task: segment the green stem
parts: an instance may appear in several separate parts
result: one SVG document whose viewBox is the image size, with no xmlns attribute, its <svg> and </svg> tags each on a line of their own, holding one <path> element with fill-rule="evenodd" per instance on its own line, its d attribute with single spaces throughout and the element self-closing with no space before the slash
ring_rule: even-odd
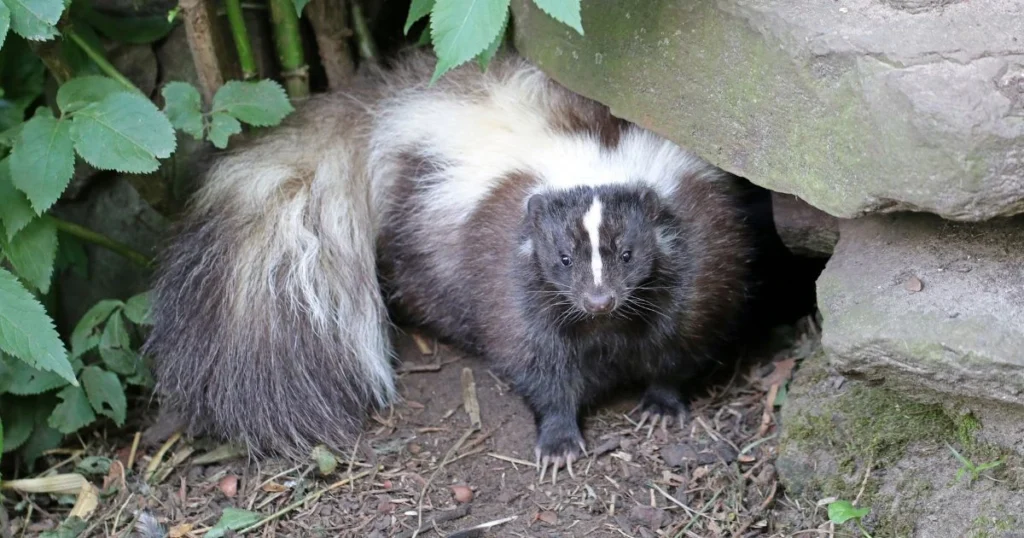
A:
<svg viewBox="0 0 1024 538">
<path fill-rule="evenodd" d="M 74 223 L 50 215 L 46 217 L 53 221 L 57 229 L 82 240 L 98 245 L 114 252 L 128 259 L 138 265 L 145 268 L 149 268 L 153 267 L 153 260 L 129 246 L 114 240 L 104 235 Z"/>
<path fill-rule="evenodd" d="M 240 0 L 225 0 L 225 7 L 228 20 L 234 42 L 237 50 L 238 56 L 242 71 L 243 79 L 248 80 L 254 78 L 257 74 L 256 65 L 251 44 L 245 23 L 241 4 Z"/>
<path fill-rule="evenodd" d="M 309 93 L 308 78 L 308 67 L 305 63 L 304 54 L 299 27 L 299 19 L 294 6 L 293 0 L 268 0 L 271 18 L 274 28 L 275 42 L 288 93 L 292 99 L 301 99 L 307 97 Z"/>
<path fill-rule="evenodd" d="M 376 45 L 374 41 L 365 17 L 358 2 L 353 1 L 351 4 L 353 24 L 353 28 L 357 38 L 358 48 L 361 58 L 372 63 L 377 61 L 378 53 Z"/>
<path fill-rule="evenodd" d="M 130 80 L 125 77 L 98 51 L 94 49 L 75 31 L 73 27 L 68 27 L 63 34 L 67 36 L 75 43 L 93 60 L 106 75 L 130 89 L 142 93 Z"/>
</svg>

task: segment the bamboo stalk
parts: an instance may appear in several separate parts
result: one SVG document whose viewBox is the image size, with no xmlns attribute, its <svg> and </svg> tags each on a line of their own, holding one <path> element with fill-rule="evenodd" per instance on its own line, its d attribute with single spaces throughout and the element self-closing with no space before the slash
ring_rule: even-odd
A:
<svg viewBox="0 0 1024 538">
<path fill-rule="evenodd" d="M 349 48 L 348 39 L 354 34 L 348 26 L 348 2 L 344 0 L 312 0 L 306 7 L 306 12 L 314 33 L 317 42 L 319 54 L 327 77 L 329 87 L 333 89 L 343 86 L 350 80 L 355 70 L 355 65 Z"/>
<path fill-rule="evenodd" d="M 292 0 L 268 0 L 274 31 L 275 42 L 282 73 L 289 96 L 293 99 L 302 99 L 308 96 L 309 92 L 308 75 L 308 66 L 306 65 L 299 27 L 299 20 Z"/>
<path fill-rule="evenodd" d="M 243 79 L 248 80 L 256 77 L 257 73 L 256 64 L 252 49 L 251 43 L 245 23 L 240 0 L 224 0 L 226 12 L 235 46 L 237 51 Z"/>
<path fill-rule="evenodd" d="M 112 78 L 131 90 L 140 91 L 134 84 L 118 71 L 116 67 L 112 65 L 102 53 L 96 50 L 71 27 L 68 27 L 63 33 L 68 37 L 84 51 L 108 77 Z"/>
<path fill-rule="evenodd" d="M 214 94 L 224 83 L 226 79 L 232 78 L 231 65 L 226 58 L 225 38 L 216 23 L 216 14 L 213 0 L 180 0 L 179 4 L 186 30 L 190 50 L 199 80 L 200 90 L 206 103 L 211 103 Z"/>
<path fill-rule="evenodd" d="M 147 268 L 151 267 L 153 262 L 149 257 L 135 250 L 129 246 L 118 242 L 104 235 L 72 222 L 66 221 L 50 215 L 46 218 L 50 218 L 59 230 L 72 236 L 108 249 L 128 259 L 134 263 L 142 267 Z"/>
<path fill-rule="evenodd" d="M 377 63 L 378 51 L 365 17 L 358 2 L 353 1 L 351 6 L 352 12 L 353 25 L 357 39 L 359 52 L 362 59 L 371 63 Z"/>
</svg>

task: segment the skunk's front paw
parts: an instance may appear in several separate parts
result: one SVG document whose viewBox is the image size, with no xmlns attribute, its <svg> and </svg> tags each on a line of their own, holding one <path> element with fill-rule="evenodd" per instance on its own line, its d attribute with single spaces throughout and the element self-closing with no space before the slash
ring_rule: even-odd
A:
<svg viewBox="0 0 1024 538">
<path fill-rule="evenodd" d="M 652 385 L 646 389 L 639 405 L 630 414 L 638 410 L 642 412 L 635 430 L 642 428 L 645 423 L 649 424 L 648 437 L 652 435 L 654 427 L 660 422 L 662 430 L 666 431 L 672 421 L 676 419 L 681 429 L 688 422 L 689 412 L 689 407 L 680 397 L 677 390 L 662 386 Z"/>
<path fill-rule="evenodd" d="M 535 451 L 539 470 L 539 482 L 543 481 L 547 468 L 552 467 L 551 483 L 556 484 L 558 469 L 564 464 L 570 476 L 575 480 L 575 476 L 572 464 L 586 453 L 585 442 L 577 425 L 558 427 L 542 427 L 538 432 L 537 446 Z"/>
</svg>

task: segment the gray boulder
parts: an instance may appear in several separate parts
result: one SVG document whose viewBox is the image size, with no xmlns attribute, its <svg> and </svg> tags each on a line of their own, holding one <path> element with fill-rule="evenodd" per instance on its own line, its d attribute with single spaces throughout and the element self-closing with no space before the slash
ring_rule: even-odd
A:
<svg viewBox="0 0 1024 538">
<path fill-rule="evenodd" d="M 774 224 L 783 243 L 795 254 L 814 257 L 827 257 L 831 255 L 839 237 L 839 220 L 792 195 L 772 193 Z"/>
<path fill-rule="evenodd" d="M 850 218 L 874 212 L 917 210 L 935 213 L 952 220 L 975 221 L 1024 212 L 1024 17 L 1019 0 L 976 2 L 940 0 L 856 0 L 837 2 L 758 0 L 666 0 L 583 2 L 584 37 L 545 14 L 530 0 L 514 0 L 516 48 L 569 88 L 610 105 L 615 113 L 661 133 L 721 167 L 775 191 L 794 194 L 834 216 Z"/>
<path fill-rule="evenodd" d="M 1024 454 L 1024 218 L 999 219 L 983 223 L 953 223 L 934 216 L 905 214 L 868 217 L 840 222 L 840 240 L 817 284 L 819 306 L 824 320 L 822 342 L 832 364 L 842 373 L 884 382 L 891 389 L 919 400 L 932 400 L 973 411 L 983 423 L 1002 424 L 987 431 L 990 440 Z"/>
</svg>

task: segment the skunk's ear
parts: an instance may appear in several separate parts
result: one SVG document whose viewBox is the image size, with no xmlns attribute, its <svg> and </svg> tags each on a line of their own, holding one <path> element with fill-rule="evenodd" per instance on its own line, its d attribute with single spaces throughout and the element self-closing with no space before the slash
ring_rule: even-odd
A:
<svg viewBox="0 0 1024 538">
<path fill-rule="evenodd" d="M 543 194 L 539 193 L 533 195 L 528 199 L 526 211 L 528 221 L 532 223 L 535 226 L 539 225 L 542 217 L 548 205 L 548 198 Z"/>
<path fill-rule="evenodd" d="M 660 197 L 656 191 L 648 187 L 642 187 L 639 192 L 638 201 L 642 210 L 647 217 L 652 220 L 656 220 L 662 209 L 662 203 Z"/>
</svg>

